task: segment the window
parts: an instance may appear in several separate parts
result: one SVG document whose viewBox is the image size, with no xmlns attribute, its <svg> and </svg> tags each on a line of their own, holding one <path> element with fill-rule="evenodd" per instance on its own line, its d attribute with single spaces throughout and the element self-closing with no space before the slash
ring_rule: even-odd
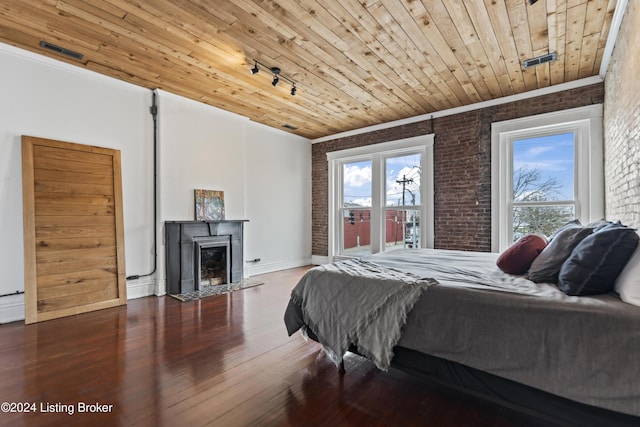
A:
<svg viewBox="0 0 640 427">
<path fill-rule="evenodd" d="M 419 137 L 328 153 L 329 169 L 329 249 L 329 258 L 367 255 L 373 253 L 404 248 L 433 247 L 433 135 Z"/>
<path fill-rule="evenodd" d="M 540 233 L 548 236 L 561 225 L 575 218 L 576 207 L 574 177 L 575 165 L 575 132 L 565 132 L 548 135 L 511 141 L 512 161 L 512 178 L 513 182 L 511 191 L 512 219 L 512 242 L 529 233 Z"/>
<path fill-rule="evenodd" d="M 372 183 L 372 159 L 363 161 L 347 162 L 342 164 L 342 201 L 340 209 L 342 210 L 342 239 L 341 254 L 351 256 L 368 255 L 371 243 L 371 213 L 373 188 Z"/>
<path fill-rule="evenodd" d="M 421 183 L 422 169 L 422 153 L 389 157 L 385 157 L 385 183 L 384 232 L 385 239 L 384 251 L 404 248 L 420 248 Z"/>
<path fill-rule="evenodd" d="M 584 223 L 603 217 L 603 190 L 602 106 L 597 105 L 492 124 L 492 250 L 501 252 L 523 235 L 533 232 L 549 235 L 561 225 L 575 218 Z"/>
</svg>

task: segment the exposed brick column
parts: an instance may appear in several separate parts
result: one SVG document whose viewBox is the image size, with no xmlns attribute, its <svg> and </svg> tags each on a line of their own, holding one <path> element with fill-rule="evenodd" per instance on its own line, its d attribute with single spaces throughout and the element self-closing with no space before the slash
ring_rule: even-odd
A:
<svg viewBox="0 0 640 427">
<path fill-rule="evenodd" d="M 630 1 L 628 6 L 608 69 L 605 84 L 604 136 L 605 140 L 605 207 L 607 218 L 615 219 L 636 227 L 640 227 L 640 81 L 638 74 L 640 62 L 640 7 L 637 1 Z"/>
</svg>

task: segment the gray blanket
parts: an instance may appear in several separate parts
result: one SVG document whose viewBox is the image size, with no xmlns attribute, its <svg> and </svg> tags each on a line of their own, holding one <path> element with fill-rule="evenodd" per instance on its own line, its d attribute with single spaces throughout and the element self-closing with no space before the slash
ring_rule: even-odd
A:
<svg viewBox="0 0 640 427">
<path fill-rule="evenodd" d="M 379 369 L 387 370 L 393 357 L 393 348 L 400 338 L 402 328 L 406 321 L 407 315 L 422 294 L 423 290 L 438 282 L 431 279 L 423 279 L 410 273 L 406 273 L 383 267 L 374 263 L 355 259 L 319 266 L 307 272 L 292 292 L 291 301 L 300 306 L 304 322 L 303 333 L 308 326 L 317 337 L 327 353 L 337 365 L 350 345 L 356 345 L 361 353 L 372 361 Z"/>
</svg>

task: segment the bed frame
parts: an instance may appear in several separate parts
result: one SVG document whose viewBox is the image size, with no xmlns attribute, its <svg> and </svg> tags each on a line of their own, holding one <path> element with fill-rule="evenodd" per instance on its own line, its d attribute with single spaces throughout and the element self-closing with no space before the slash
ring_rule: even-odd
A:
<svg viewBox="0 0 640 427">
<path fill-rule="evenodd" d="M 497 403 L 560 425 L 594 426 L 611 426 L 628 427 L 640 425 L 640 418 L 577 402 L 513 381 L 448 360 L 424 354 L 401 347 L 394 347 L 395 356 L 391 366 L 398 369 L 429 381 L 434 381 Z"/>
<path fill-rule="evenodd" d="M 391 367 L 397 369 L 428 382 L 433 382 L 521 412 L 561 426 L 600 427 L 604 426 L 627 427 L 640 427 L 640 418 L 634 416 L 576 402 L 553 394 L 458 363 L 402 347 L 396 345 Z M 338 374 L 343 375 L 348 374 L 343 360 L 338 367 Z M 308 338 L 319 342 L 313 331 L 307 329 Z M 363 357 L 356 348 L 352 346 L 348 351 Z"/>
</svg>

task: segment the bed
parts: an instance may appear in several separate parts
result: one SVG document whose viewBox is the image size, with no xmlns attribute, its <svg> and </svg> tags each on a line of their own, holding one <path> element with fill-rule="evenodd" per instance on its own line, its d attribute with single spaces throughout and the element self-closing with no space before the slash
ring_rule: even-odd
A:
<svg viewBox="0 0 640 427">
<path fill-rule="evenodd" d="M 386 252 L 355 260 L 347 260 L 316 267 L 307 272 L 293 290 L 285 315 L 285 323 L 290 336 L 299 330 L 322 344 L 331 358 L 339 365 L 346 350 L 361 354 L 370 359 L 381 369 L 396 368 L 458 387 L 561 423 L 581 425 L 640 425 L 640 308 L 622 301 L 614 292 L 590 296 L 570 296 L 560 291 L 555 284 L 530 282 L 523 276 L 506 274 L 495 266 L 499 254 L 448 250 L 410 249 Z"/>
</svg>

